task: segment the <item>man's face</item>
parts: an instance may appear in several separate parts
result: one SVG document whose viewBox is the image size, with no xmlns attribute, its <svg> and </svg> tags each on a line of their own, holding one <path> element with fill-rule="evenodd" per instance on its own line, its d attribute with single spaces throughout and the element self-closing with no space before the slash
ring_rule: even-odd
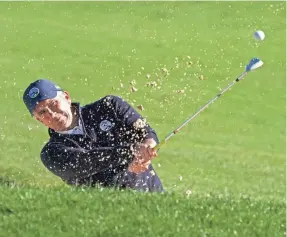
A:
<svg viewBox="0 0 287 237">
<path fill-rule="evenodd" d="M 42 123 L 52 129 L 56 131 L 63 131 L 67 130 L 67 128 L 71 126 L 72 122 L 71 99 L 68 93 L 63 91 L 63 95 L 59 96 L 59 95 L 56 97 L 52 99 L 47 99 L 37 104 L 33 112 L 33 116 Z"/>
</svg>

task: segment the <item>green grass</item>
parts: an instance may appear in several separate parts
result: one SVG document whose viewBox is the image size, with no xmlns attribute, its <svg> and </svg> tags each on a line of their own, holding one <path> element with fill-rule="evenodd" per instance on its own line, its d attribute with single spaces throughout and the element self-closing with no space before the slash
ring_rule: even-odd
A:
<svg viewBox="0 0 287 237">
<path fill-rule="evenodd" d="M 29 2 L 0 2 L 0 26 L 2 38 L 0 56 L 2 106 L 0 132 L 0 205 L 0 236 L 188 236 L 283 236 L 285 231 L 285 147 L 286 9 L 286 2 Z M 83 104 L 92 102 L 107 94 L 120 95 L 135 106 L 141 104 L 146 108 L 141 112 L 162 139 L 194 112 L 238 76 L 252 57 L 259 57 L 264 61 L 264 67 L 250 74 L 201 114 L 162 148 L 154 165 L 168 192 L 164 195 L 154 195 L 106 190 L 77 190 L 69 188 L 44 168 L 39 159 L 39 151 L 48 138 L 47 130 L 31 119 L 22 101 L 22 94 L 27 85 L 33 80 L 44 77 L 55 81 L 71 93 L 73 99 Z M 266 39 L 262 42 L 255 41 L 252 35 L 257 28 L 266 32 Z M 129 89 L 131 81 L 135 81 L 138 92 L 132 93 Z M 158 85 L 155 89 L 145 85 L 151 81 L 156 81 Z M 185 190 L 192 190 L 192 195 L 186 197 Z M 169 70 L 167 77 L 161 68 Z M 204 80 L 198 79 L 203 74 Z"/>
<path fill-rule="evenodd" d="M 284 231 L 284 223 L 280 221 L 284 216 L 284 203 L 270 202 L 263 200 L 252 200 L 247 197 L 233 197 L 229 195 L 218 195 L 210 194 L 203 196 L 184 197 L 183 195 L 136 195 L 130 192 L 112 192 L 107 190 L 103 191 L 60 189 L 39 189 L 13 188 L 4 190 L 9 196 L 4 197 L 5 205 L 1 207 L 1 223 L 8 227 L 12 223 L 17 227 L 8 229 L 4 236 L 49 236 L 53 235 L 58 236 L 174 236 L 260 236 L 284 236 L 277 234 Z M 47 227 L 47 223 L 53 224 Z"/>
</svg>

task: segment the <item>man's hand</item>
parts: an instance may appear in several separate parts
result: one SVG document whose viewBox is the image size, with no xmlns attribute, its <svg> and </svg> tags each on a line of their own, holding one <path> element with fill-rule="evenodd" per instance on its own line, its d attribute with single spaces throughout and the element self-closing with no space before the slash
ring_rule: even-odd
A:
<svg viewBox="0 0 287 237">
<path fill-rule="evenodd" d="M 136 144 L 136 145 L 133 152 L 134 152 L 134 159 L 128 168 L 129 171 L 135 173 L 139 173 L 143 172 L 148 169 L 149 164 L 150 164 L 152 159 L 157 156 L 156 150 L 152 147 L 156 147 L 156 143 L 154 139 L 150 138 L 151 139 L 147 139 L 142 143 L 140 143 Z"/>
<path fill-rule="evenodd" d="M 135 145 L 134 153 L 135 159 L 138 163 L 143 164 L 151 161 L 151 159 L 157 156 L 156 150 L 155 150 L 149 145 L 145 143 L 139 143 Z"/>
</svg>

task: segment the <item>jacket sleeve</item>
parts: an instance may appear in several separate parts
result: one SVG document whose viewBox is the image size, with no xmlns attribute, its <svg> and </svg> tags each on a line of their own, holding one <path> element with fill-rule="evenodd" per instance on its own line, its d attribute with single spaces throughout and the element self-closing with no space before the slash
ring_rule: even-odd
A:
<svg viewBox="0 0 287 237">
<path fill-rule="evenodd" d="M 68 147 L 62 143 L 58 142 L 49 142 L 43 147 L 41 154 L 41 159 L 43 163 L 51 172 L 65 180 L 78 179 L 88 177 L 109 168 L 112 169 L 118 167 L 119 165 L 126 166 L 132 159 L 132 153 L 131 149 L 127 148 L 101 149 L 86 150 L 82 148 Z"/>
<path fill-rule="evenodd" d="M 159 141 L 156 133 L 154 129 L 152 129 L 148 123 L 146 123 L 142 116 L 128 103 L 120 97 L 111 95 L 109 96 L 105 97 L 109 99 L 119 120 L 121 120 L 125 127 L 126 126 L 133 134 L 133 132 L 144 139 L 151 138 L 152 138 L 158 143 Z"/>
</svg>

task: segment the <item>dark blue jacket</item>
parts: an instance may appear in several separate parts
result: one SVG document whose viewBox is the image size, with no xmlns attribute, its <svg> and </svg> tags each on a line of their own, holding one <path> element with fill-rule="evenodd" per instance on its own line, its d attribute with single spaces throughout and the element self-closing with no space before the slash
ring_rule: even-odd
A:
<svg viewBox="0 0 287 237">
<path fill-rule="evenodd" d="M 69 184 L 94 186 L 99 184 L 103 186 L 109 186 L 128 187 L 140 190 L 153 191 L 162 191 L 161 183 L 150 164 L 149 170 L 140 175 L 136 175 L 127 171 L 127 167 L 131 163 L 133 156 L 130 147 L 122 148 L 117 148 L 117 146 L 124 146 L 144 141 L 147 138 L 153 138 L 158 143 L 158 139 L 156 133 L 148 124 L 140 123 L 144 119 L 129 104 L 119 97 L 115 96 L 107 96 L 95 102 L 82 107 L 77 103 L 72 104 L 79 112 L 79 116 L 84 128 L 84 135 L 76 134 L 71 135 L 58 133 L 49 128 L 50 139 L 43 148 L 41 154 L 41 159 L 43 163 L 49 170 Z M 112 149 L 103 149 L 103 147 L 116 147 Z"/>
</svg>

